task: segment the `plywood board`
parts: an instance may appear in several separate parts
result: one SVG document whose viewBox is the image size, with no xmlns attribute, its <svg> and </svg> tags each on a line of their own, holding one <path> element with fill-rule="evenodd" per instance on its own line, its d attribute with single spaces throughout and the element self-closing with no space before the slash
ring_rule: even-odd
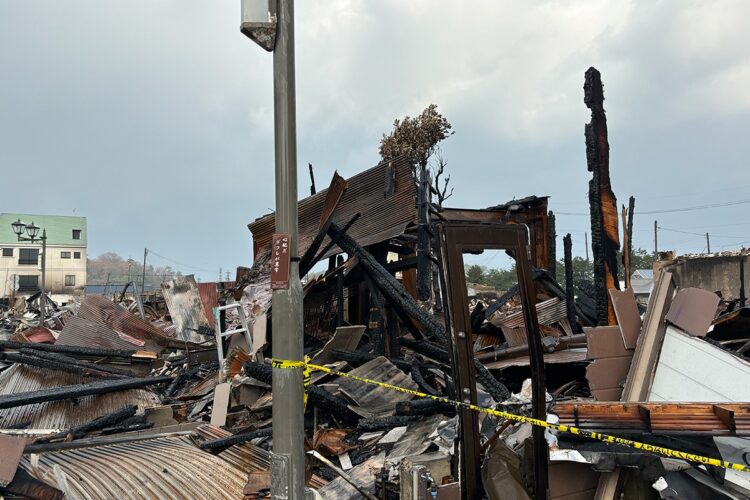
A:
<svg viewBox="0 0 750 500">
<path fill-rule="evenodd" d="M 666 316 L 666 321 L 678 327 L 691 335 L 699 337 L 703 337 L 707 334 L 708 330 L 716 315 L 717 309 L 720 299 L 715 293 L 705 290 L 697 288 L 685 288 L 678 291 Z"/>
<path fill-rule="evenodd" d="M 231 386 L 231 383 L 227 382 L 227 383 L 218 384 L 215 389 L 214 394 L 214 398 L 210 424 L 217 426 L 222 426 L 226 424 L 226 420 L 229 402 Z"/>
<path fill-rule="evenodd" d="M 637 339 L 641 331 L 642 324 L 637 305 L 637 300 L 632 287 L 622 291 L 610 288 L 609 292 L 614 310 L 624 343 L 626 349 L 633 349 L 636 347 Z"/>
</svg>

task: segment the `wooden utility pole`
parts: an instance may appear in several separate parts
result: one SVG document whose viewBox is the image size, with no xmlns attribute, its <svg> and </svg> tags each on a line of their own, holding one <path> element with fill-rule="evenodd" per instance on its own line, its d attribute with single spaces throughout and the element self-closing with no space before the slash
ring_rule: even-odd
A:
<svg viewBox="0 0 750 500">
<path fill-rule="evenodd" d="M 658 222 L 656 219 L 654 222 L 654 260 L 658 262 Z"/>
<path fill-rule="evenodd" d="M 552 276 L 556 278 L 556 237 L 555 216 L 553 211 L 548 211 L 548 246 L 547 269 Z"/>
<path fill-rule="evenodd" d="M 711 253 L 710 241 L 709 237 L 709 233 L 707 231 L 706 233 L 706 237 L 707 253 Z"/>
<path fill-rule="evenodd" d="M 589 252 L 588 233 L 586 232 L 584 233 L 585 239 L 585 256 L 587 263 L 589 260 Z"/>
</svg>

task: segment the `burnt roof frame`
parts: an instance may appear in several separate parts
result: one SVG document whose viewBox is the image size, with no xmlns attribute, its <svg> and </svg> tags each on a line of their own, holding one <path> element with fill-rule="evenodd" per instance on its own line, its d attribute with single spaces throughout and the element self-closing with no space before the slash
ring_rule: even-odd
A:
<svg viewBox="0 0 750 500">
<path fill-rule="evenodd" d="M 532 417 L 546 421 L 546 405 L 543 351 L 536 309 L 536 296 L 532 278 L 530 229 L 524 224 L 486 223 L 436 223 L 440 247 L 440 261 L 443 284 L 444 303 L 448 305 L 446 323 L 447 333 L 450 337 L 448 348 L 458 396 L 465 402 L 476 404 L 477 400 L 473 353 L 471 342 L 471 322 L 463 257 L 464 252 L 494 249 L 512 251 L 516 258 L 516 266 L 527 334 L 532 378 Z M 480 459 L 480 439 L 477 413 L 464 407 L 458 409 L 461 437 L 459 441 L 459 470 L 462 499 L 476 498 L 481 494 Z M 548 481 L 547 472 L 548 448 L 543 428 L 535 426 L 532 431 L 534 455 L 534 498 L 547 498 Z"/>
</svg>

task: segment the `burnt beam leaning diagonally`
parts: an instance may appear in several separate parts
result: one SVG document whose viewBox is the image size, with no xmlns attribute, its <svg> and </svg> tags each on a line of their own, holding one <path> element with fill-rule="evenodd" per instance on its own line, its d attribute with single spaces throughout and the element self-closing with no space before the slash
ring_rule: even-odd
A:
<svg viewBox="0 0 750 500">
<path fill-rule="evenodd" d="M 589 183 L 589 198 L 591 221 L 592 247 L 594 262 L 594 278 L 597 318 L 599 325 L 617 324 L 607 290 L 613 288 L 619 289 L 617 255 L 620 245 L 618 231 L 618 219 L 616 198 L 612 190 L 609 171 L 609 147 L 606 117 L 603 105 L 603 88 L 600 72 L 592 67 L 585 72 L 584 102 L 591 111 L 591 122 L 586 124 L 585 131 L 587 165 L 588 169 L 593 175 Z"/>
</svg>

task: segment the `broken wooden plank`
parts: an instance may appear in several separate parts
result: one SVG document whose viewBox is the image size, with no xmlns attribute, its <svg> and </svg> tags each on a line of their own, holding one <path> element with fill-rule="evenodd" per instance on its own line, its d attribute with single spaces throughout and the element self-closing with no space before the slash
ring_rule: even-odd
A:
<svg viewBox="0 0 750 500">
<path fill-rule="evenodd" d="M 108 393 L 160 384 L 172 381 L 172 377 L 166 376 L 158 377 L 134 378 L 98 381 L 84 384 L 79 384 L 35 391 L 0 396 L 0 409 L 26 405 L 36 403 L 69 399 L 90 395 Z"/>
</svg>

